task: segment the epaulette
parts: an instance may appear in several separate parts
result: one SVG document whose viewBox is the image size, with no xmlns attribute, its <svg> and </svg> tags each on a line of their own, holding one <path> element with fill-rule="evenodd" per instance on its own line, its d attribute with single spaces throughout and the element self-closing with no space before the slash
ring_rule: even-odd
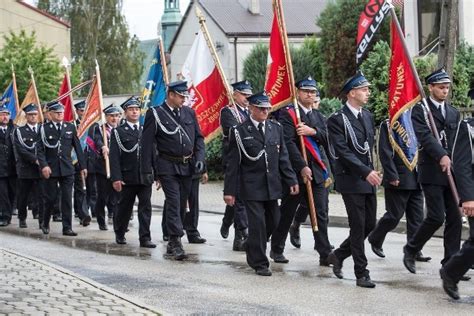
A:
<svg viewBox="0 0 474 316">
<path fill-rule="evenodd" d="M 281 126 L 281 123 L 274 119 L 270 119 L 269 122 L 273 123 L 279 126 Z"/>
<path fill-rule="evenodd" d="M 330 115 L 329 118 L 331 118 L 331 117 L 340 115 L 342 112 L 342 110 L 339 110 L 335 112 Z"/>
</svg>

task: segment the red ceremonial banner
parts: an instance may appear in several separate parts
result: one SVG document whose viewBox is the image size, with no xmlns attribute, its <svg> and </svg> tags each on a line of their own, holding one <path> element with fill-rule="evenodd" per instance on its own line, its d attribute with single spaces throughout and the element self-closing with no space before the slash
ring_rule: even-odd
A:
<svg viewBox="0 0 474 316">
<path fill-rule="evenodd" d="M 392 53 L 389 74 L 389 124 L 391 129 L 390 140 L 393 147 L 408 168 L 411 170 L 416 167 L 417 157 L 417 142 L 411 119 L 411 108 L 422 99 L 417 85 L 416 78 L 410 66 L 410 57 L 406 55 L 403 45 L 403 39 L 401 38 L 393 19 L 391 23 L 392 45 Z"/>
<path fill-rule="evenodd" d="M 77 132 L 79 138 L 82 138 L 86 133 L 91 125 L 100 120 L 101 116 L 101 111 L 100 96 L 98 86 L 97 78 L 94 78 L 93 82 L 86 101 L 86 107 L 85 111 Z"/>
<path fill-rule="evenodd" d="M 274 1 L 274 14 L 271 31 L 267 66 L 267 70 L 265 87 L 265 91 L 269 97 L 273 108 L 278 108 L 286 105 L 291 102 L 292 97 L 291 92 L 291 87 L 289 75 L 289 71 L 285 54 L 281 24 L 281 18 L 277 9 L 277 6 Z"/>
<path fill-rule="evenodd" d="M 64 106 L 64 121 L 66 122 L 70 122 L 74 121 L 74 115 L 73 111 L 74 111 L 72 103 L 71 94 L 60 99 L 59 98 L 59 102 Z M 69 82 L 67 76 L 67 74 L 65 74 L 60 88 L 58 96 L 65 94 L 70 91 L 71 87 L 69 86 Z"/>
</svg>

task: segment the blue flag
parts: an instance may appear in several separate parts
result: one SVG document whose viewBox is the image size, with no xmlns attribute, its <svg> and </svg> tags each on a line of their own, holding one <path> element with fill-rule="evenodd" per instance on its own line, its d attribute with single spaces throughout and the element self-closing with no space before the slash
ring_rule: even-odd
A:
<svg viewBox="0 0 474 316">
<path fill-rule="evenodd" d="M 152 61 L 147 79 L 142 95 L 142 113 L 146 112 L 147 109 L 151 107 L 159 106 L 164 103 L 166 96 L 166 83 L 165 85 L 163 70 L 161 62 L 161 55 L 160 46 L 158 42 Z"/>
<path fill-rule="evenodd" d="M 9 84 L 9 85 L 0 99 L 0 104 L 5 106 L 9 109 L 11 114 L 10 116 L 11 120 L 15 119 L 17 114 L 16 107 L 17 102 L 14 88 L 13 81 Z"/>
</svg>

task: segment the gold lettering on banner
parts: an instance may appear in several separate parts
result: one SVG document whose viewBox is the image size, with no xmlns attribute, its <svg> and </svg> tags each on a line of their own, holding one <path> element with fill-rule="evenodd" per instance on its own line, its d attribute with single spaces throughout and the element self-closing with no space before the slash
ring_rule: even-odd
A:
<svg viewBox="0 0 474 316">
<path fill-rule="evenodd" d="M 282 66 L 278 66 L 277 77 L 274 84 L 271 88 L 270 91 L 267 91 L 267 95 L 268 95 L 270 99 L 276 96 L 279 92 L 283 84 L 285 76 L 287 75 L 286 65 Z"/>
<path fill-rule="evenodd" d="M 216 101 L 206 109 L 203 111 L 197 114 L 197 118 L 200 125 L 202 128 L 202 122 L 206 122 L 206 124 L 211 124 L 215 122 L 215 121 L 219 119 L 220 111 L 220 109 L 224 106 L 224 102 L 227 96 L 226 92 L 223 90 Z"/>
<path fill-rule="evenodd" d="M 400 63 L 397 68 L 396 80 L 396 84 L 394 93 L 393 97 L 391 101 L 390 108 L 393 109 L 397 105 L 400 100 L 401 91 L 404 89 L 405 83 L 405 70 L 402 64 L 403 63 Z"/>
<path fill-rule="evenodd" d="M 410 139 L 408 133 L 404 127 L 399 121 L 395 121 L 393 124 L 392 128 L 393 132 L 399 135 L 403 142 L 407 147 L 410 147 L 411 143 L 410 144 Z"/>
</svg>

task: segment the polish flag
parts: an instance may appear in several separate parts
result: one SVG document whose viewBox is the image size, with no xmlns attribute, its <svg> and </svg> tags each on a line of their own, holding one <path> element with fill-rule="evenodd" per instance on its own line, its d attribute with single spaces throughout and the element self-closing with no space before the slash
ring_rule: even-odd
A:
<svg viewBox="0 0 474 316">
<path fill-rule="evenodd" d="M 64 97 L 58 100 L 64 107 L 64 121 L 67 122 L 73 122 L 74 120 L 74 115 L 73 110 L 74 112 L 72 101 L 72 96 L 71 94 L 69 95 Z M 67 76 L 67 74 L 65 74 L 60 88 L 58 96 L 65 94 L 71 90 Z"/>
<path fill-rule="evenodd" d="M 220 126 L 219 118 L 221 109 L 226 106 L 229 102 L 225 83 L 222 78 L 215 63 L 203 34 L 200 30 L 190 50 L 182 69 L 181 74 L 188 83 L 188 88 L 190 95 L 187 104 L 195 110 L 199 125 L 206 142 L 218 135 Z"/>
</svg>

